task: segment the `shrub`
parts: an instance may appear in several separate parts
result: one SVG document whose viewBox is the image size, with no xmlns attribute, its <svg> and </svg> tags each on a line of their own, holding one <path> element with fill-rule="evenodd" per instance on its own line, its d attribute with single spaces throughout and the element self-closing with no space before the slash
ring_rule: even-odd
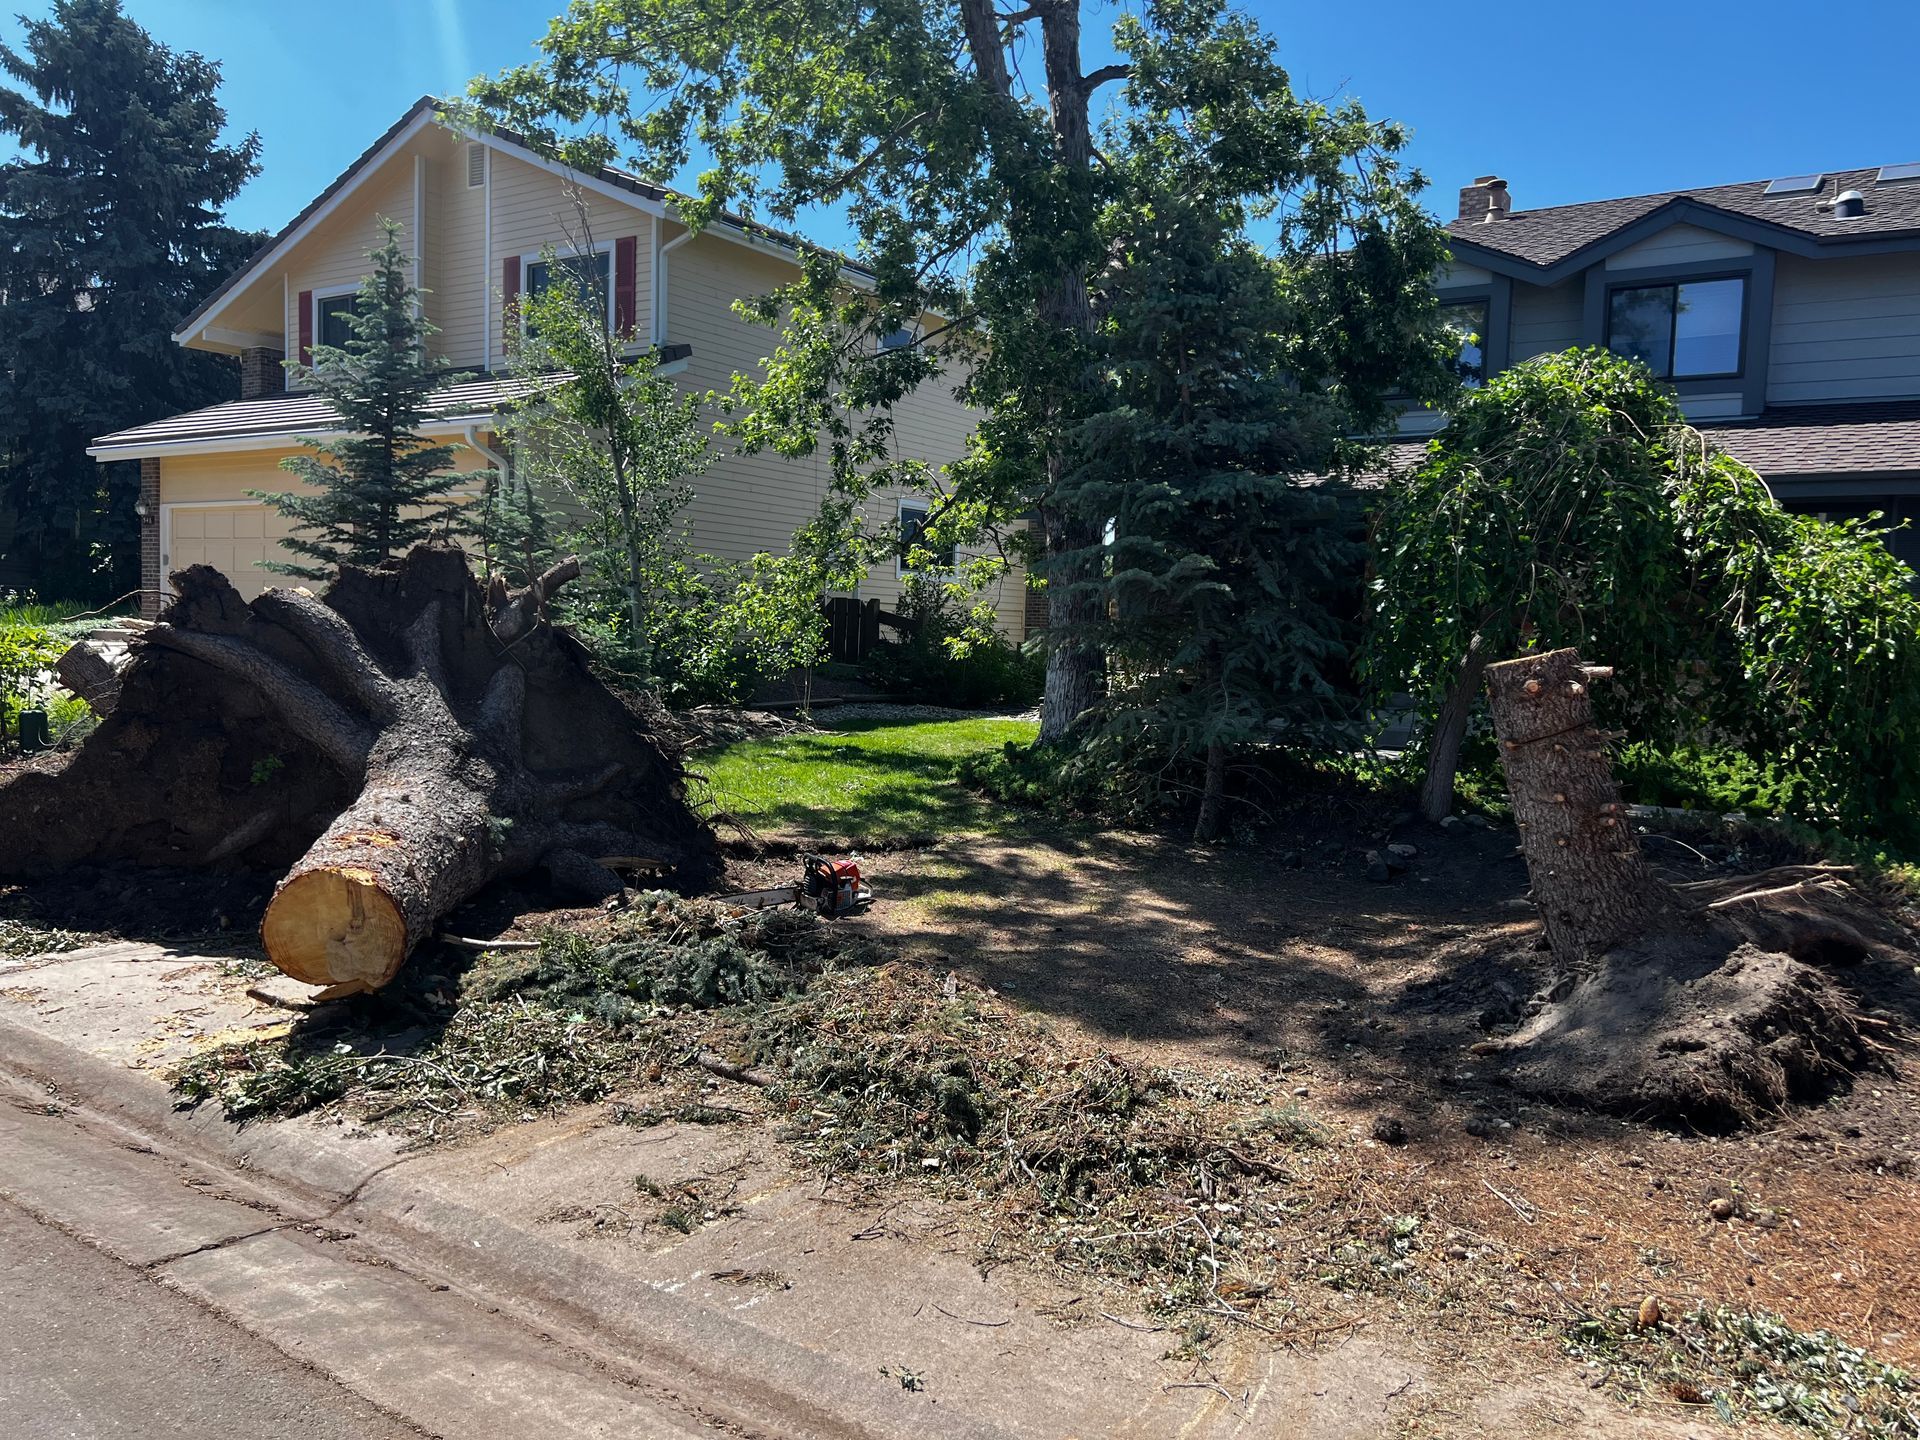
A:
<svg viewBox="0 0 1920 1440">
<path fill-rule="evenodd" d="M 1044 682 L 1044 659 L 1036 647 L 1017 646 L 997 630 L 976 626 L 960 615 L 946 587 L 934 580 L 911 578 L 903 591 L 899 613 L 912 627 L 901 640 L 878 644 L 868 659 L 868 678 L 880 688 L 928 702 L 967 708 L 997 705 L 1028 706 L 1038 702 Z"/>
<path fill-rule="evenodd" d="M 43 626 L 21 623 L 0 624 L 0 748 L 17 732 L 18 716 L 22 710 L 45 705 L 53 698 L 52 683 L 43 678 L 64 651 L 65 645 Z"/>
<path fill-rule="evenodd" d="M 590 572 L 568 590 L 564 613 L 569 624 L 607 670 L 634 685 L 654 690 L 670 707 L 742 703 L 760 685 L 796 669 L 812 668 L 825 657 L 825 624 L 807 567 L 791 558 L 761 554 L 748 565 L 732 565 L 704 555 L 695 562 L 673 557 L 650 565 L 646 631 L 635 645 L 626 592 L 617 586 L 598 584 Z"/>
</svg>

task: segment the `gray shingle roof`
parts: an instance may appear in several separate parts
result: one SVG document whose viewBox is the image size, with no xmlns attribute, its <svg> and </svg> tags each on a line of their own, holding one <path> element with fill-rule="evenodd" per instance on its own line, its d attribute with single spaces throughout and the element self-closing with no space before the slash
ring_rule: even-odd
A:
<svg viewBox="0 0 1920 1440">
<path fill-rule="evenodd" d="M 1827 172 L 1819 192 L 1765 197 L 1766 179 L 1513 212 L 1506 219 L 1487 223 L 1455 220 L 1447 228 L 1459 240 L 1546 268 L 1671 204 L 1687 201 L 1748 220 L 1763 222 L 1822 244 L 1920 233 L 1920 180 L 1875 183 L 1878 167 Z M 1865 195 L 1865 214 L 1855 219 L 1839 218 L 1815 204 L 1851 188 Z"/>
<path fill-rule="evenodd" d="M 1920 398 L 1881 402 L 1783 407 L 1749 420 L 1700 424 L 1699 429 L 1723 449 L 1766 478 L 1797 476 L 1920 474 Z"/>
<path fill-rule="evenodd" d="M 258 438 L 323 434 L 338 429 L 338 416 L 329 403 L 315 394 L 293 393 L 256 399 L 228 402 L 169 417 L 96 438 L 92 448 L 101 449 L 180 444 L 196 440 Z M 506 378 L 478 378 L 437 391 L 432 398 L 432 412 L 443 423 L 484 420 L 508 402 L 526 393 L 526 383 Z"/>
<path fill-rule="evenodd" d="M 1696 427 L 1721 449 L 1766 479 L 1920 476 L 1920 398 L 1891 401 L 1780 407 L 1753 419 L 1696 422 Z M 1402 473 L 1420 464 L 1426 455 L 1427 439 L 1391 441 L 1381 447 L 1382 464 L 1361 477 L 1362 483 L 1378 483 L 1389 473 Z"/>
</svg>

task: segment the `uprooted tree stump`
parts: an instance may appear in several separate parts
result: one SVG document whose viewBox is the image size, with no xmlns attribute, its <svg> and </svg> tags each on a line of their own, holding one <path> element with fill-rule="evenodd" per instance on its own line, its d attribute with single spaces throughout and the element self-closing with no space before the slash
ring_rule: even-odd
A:
<svg viewBox="0 0 1920 1440">
<path fill-rule="evenodd" d="M 1589 687 L 1613 673 L 1563 650 L 1494 664 L 1486 671 L 1498 744 L 1537 904 L 1557 973 L 1534 1016 L 1495 1048 L 1507 1058 L 1513 1083 L 1529 1091 L 1620 1113 L 1720 1126 L 1823 1094 L 1873 1061 L 1854 1007 L 1828 968 L 1907 949 L 1907 937 L 1840 877 L 1844 867 L 1802 866 L 1678 888 L 1655 877 L 1632 834 L 1610 766 L 1611 734 L 1596 727 Z"/>
<path fill-rule="evenodd" d="M 492 881 L 544 867 L 558 884 L 589 898 L 620 891 L 613 863 L 659 870 L 685 890 L 706 886 L 720 868 L 714 835 L 687 805 L 678 753 L 654 710 L 610 692 L 593 674 L 582 646 L 545 620 L 545 600 L 579 571 L 567 560 L 522 592 L 482 591 L 460 549 L 436 544 L 371 569 L 346 567 L 322 598 L 302 589 L 270 589 L 249 605 L 216 570 L 198 565 L 173 576 L 179 596 L 137 642 L 112 715 L 67 763 L 31 768 L 0 786 L 0 874 L 28 875 L 84 861 L 285 870 L 261 925 L 267 957 L 289 975 L 312 984 L 371 990 L 385 984 L 441 917 Z"/>
</svg>

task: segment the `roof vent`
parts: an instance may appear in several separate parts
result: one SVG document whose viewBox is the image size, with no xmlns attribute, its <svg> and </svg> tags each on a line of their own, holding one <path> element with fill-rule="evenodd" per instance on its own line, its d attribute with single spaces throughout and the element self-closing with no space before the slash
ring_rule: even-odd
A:
<svg viewBox="0 0 1920 1440">
<path fill-rule="evenodd" d="M 1834 218 L 1861 218 L 1865 213 L 1865 196 L 1858 190 L 1850 189 L 1835 196 L 1830 206 Z"/>
<path fill-rule="evenodd" d="M 1489 223 L 1506 219 L 1511 211 L 1511 200 L 1506 180 L 1490 175 L 1476 178 L 1472 184 L 1461 188 L 1459 195 L 1459 220 L 1477 223 Z"/>
<path fill-rule="evenodd" d="M 470 143 L 467 149 L 467 188 L 482 188 L 486 182 L 486 151 L 483 145 L 476 143 Z"/>
</svg>

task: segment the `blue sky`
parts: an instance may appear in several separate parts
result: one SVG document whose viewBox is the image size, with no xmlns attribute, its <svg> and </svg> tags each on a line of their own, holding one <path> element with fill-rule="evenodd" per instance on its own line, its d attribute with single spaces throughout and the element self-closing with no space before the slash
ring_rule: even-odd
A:
<svg viewBox="0 0 1920 1440">
<path fill-rule="evenodd" d="M 1349 95 L 1413 130 L 1411 158 L 1431 179 L 1430 207 L 1450 218 L 1456 189 L 1480 173 L 1507 176 L 1518 208 L 1843 167 L 1920 160 L 1920 121 L 1914 65 L 1920 46 L 1920 5 L 1910 0 L 1832 0 L 1816 8 L 1783 0 L 1617 0 L 1607 7 L 1493 0 L 1460 8 L 1387 0 L 1340 4 L 1256 0 L 1250 7 L 1278 38 L 1298 89 L 1318 96 Z M 235 129 L 261 133 L 264 170 L 229 210 L 236 224 L 274 229 L 287 220 L 421 94 L 456 92 L 470 75 L 526 59 L 561 0 L 328 0 L 299 6 L 271 0 L 126 0 L 129 13 L 164 42 L 218 59 L 225 67 L 224 101 Z M 20 27 L 9 15 L 0 34 L 16 41 Z M 25 0 L 19 8 L 43 14 L 45 0 Z M 1089 7 L 1089 39 L 1103 28 Z"/>
</svg>

